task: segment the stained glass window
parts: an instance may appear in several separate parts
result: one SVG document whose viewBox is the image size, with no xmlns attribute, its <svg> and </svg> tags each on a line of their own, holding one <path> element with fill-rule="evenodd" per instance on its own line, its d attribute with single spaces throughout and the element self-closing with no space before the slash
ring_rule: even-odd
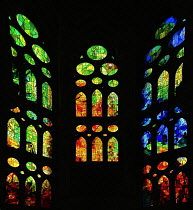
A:
<svg viewBox="0 0 193 210">
<path fill-rule="evenodd" d="M 35 65 L 35 62 L 33 58 L 28 54 L 24 54 L 24 56 L 27 62 L 32 65 Z"/>
<path fill-rule="evenodd" d="M 52 158 L 52 137 L 49 131 L 45 131 L 43 135 L 43 156 L 45 157 Z"/>
<path fill-rule="evenodd" d="M 165 170 L 168 166 L 168 162 L 167 161 L 163 161 L 159 163 L 157 167 L 158 170 Z"/>
<path fill-rule="evenodd" d="M 167 204 L 170 199 L 170 193 L 169 184 L 169 180 L 164 174 L 163 177 L 162 175 L 158 181 L 158 187 L 160 195 L 159 202 L 158 200 L 158 205 L 163 205 Z"/>
<path fill-rule="evenodd" d="M 157 132 L 157 138 L 156 136 L 157 146 L 157 151 L 158 155 L 160 153 L 167 152 L 168 150 L 168 129 L 165 125 L 161 125 Z"/>
<path fill-rule="evenodd" d="M 92 74 L 94 71 L 94 66 L 92 64 L 85 62 L 83 63 L 81 63 L 77 65 L 76 70 L 80 75 L 82 75 L 86 76 Z"/>
<path fill-rule="evenodd" d="M 176 47 L 182 43 L 185 39 L 185 27 L 181 29 L 175 33 L 169 42 L 168 46 L 172 48 L 172 47 Z"/>
<path fill-rule="evenodd" d="M 92 142 L 92 161 L 103 161 L 103 147 L 101 139 L 99 137 L 95 137 L 95 138 Z"/>
<path fill-rule="evenodd" d="M 101 125 L 93 125 L 92 127 L 92 131 L 97 132 L 101 132 L 103 128 Z"/>
<path fill-rule="evenodd" d="M 169 74 L 168 72 L 164 70 L 159 77 L 158 82 L 157 96 L 157 100 L 159 103 L 163 101 L 168 99 L 169 82 Z"/>
<path fill-rule="evenodd" d="M 32 47 L 32 49 L 34 53 L 40 61 L 44 62 L 45 63 L 49 63 L 50 61 L 50 59 L 48 55 L 44 49 L 38 45 L 37 44 L 33 44 Z"/>
<path fill-rule="evenodd" d="M 116 125 L 109 125 L 107 129 L 108 129 L 109 132 L 117 132 L 118 130 L 118 126 Z"/>
<path fill-rule="evenodd" d="M 26 46 L 26 43 L 24 38 L 21 34 L 17 29 L 10 25 L 10 34 L 14 40 L 17 45 L 22 47 Z"/>
<path fill-rule="evenodd" d="M 77 80 L 75 83 L 78 87 L 82 87 L 86 85 L 86 81 L 81 79 Z"/>
<path fill-rule="evenodd" d="M 87 144 L 86 140 L 82 137 L 80 137 L 76 142 L 76 162 L 83 162 L 87 161 Z"/>
<path fill-rule="evenodd" d="M 46 126 L 51 127 L 53 126 L 53 124 L 50 119 L 49 119 L 45 117 L 44 119 L 43 117 L 43 122 Z"/>
<path fill-rule="evenodd" d="M 16 118 L 12 118 L 8 121 L 7 128 L 7 145 L 8 147 L 12 147 L 17 149 L 20 148 L 20 128 L 19 123 L 14 119 Z"/>
<path fill-rule="evenodd" d="M 34 126 L 33 125 L 29 125 L 26 130 L 26 151 L 32 153 L 37 154 L 37 142 L 38 138 L 37 136 L 37 132 Z"/>
<path fill-rule="evenodd" d="M 142 94 L 143 106 L 141 110 L 144 110 L 151 106 L 152 102 L 152 87 L 151 83 L 147 82 L 144 87 L 142 91 Z"/>
<path fill-rule="evenodd" d="M 110 117 L 114 117 L 118 115 L 118 97 L 116 93 L 115 92 L 111 92 L 108 97 L 107 100 L 108 107 L 107 110 L 107 116 Z"/>
<path fill-rule="evenodd" d="M 177 157 L 178 166 L 182 166 L 186 164 L 187 162 L 187 158 L 185 157 L 179 157 L 178 159 Z"/>
<path fill-rule="evenodd" d="M 26 168 L 30 171 L 36 171 L 37 167 L 33 162 L 27 162 L 26 164 Z"/>
<path fill-rule="evenodd" d="M 10 159 L 9 157 L 7 161 L 10 166 L 14 167 L 18 167 L 20 165 L 18 160 L 15 158 L 10 157 Z"/>
<path fill-rule="evenodd" d="M 143 126 L 147 126 L 151 121 L 151 118 L 146 118 L 142 121 L 141 125 Z"/>
<path fill-rule="evenodd" d="M 76 97 L 76 117 L 86 117 L 87 115 L 87 100 L 86 95 L 82 92 L 81 92 L 77 94 Z"/>
<path fill-rule="evenodd" d="M 117 80 L 109 80 L 108 83 L 109 86 L 112 87 L 117 87 L 119 83 Z"/>
<path fill-rule="evenodd" d="M 42 170 L 44 174 L 49 175 L 53 172 L 52 171 L 51 168 L 47 166 L 43 166 Z"/>
<path fill-rule="evenodd" d="M 19 73 L 18 68 L 14 65 L 16 64 L 12 63 L 12 68 L 13 78 L 13 82 L 18 85 L 19 85 Z"/>
<path fill-rule="evenodd" d="M 25 79 L 26 85 L 26 99 L 32 101 L 36 101 L 37 99 L 37 89 L 36 78 L 35 76 L 30 69 L 26 71 L 26 75 Z"/>
<path fill-rule="evenodd" d="M 36 183 L 33 177 L 31 176 L 30 176 L 26 179 L 25 186 L 25 205 L 28 206 L 36 206 Z"/>
<path fill-rule="evenodd" d="M 180 49 L 176 56 L 178 58 L 180 58 L 184 56 L 184 47 L 181 49 Z"/>
<path fill-rule="evenodd" d="M 102 83 L 102 79 L 98 77 L 94 77 L 92 80 L 92 83 L 96 85 L 98 85 Z"/>
<path fill-rule="evenodd" d="M 47 179 L 42 183 L 41 196 L 41 207 L 48 208 L 50 208 L 52 197 L 51 185 L 49 181 Z"/>
<path fill-rule="evenodd" d="M 42 106 L 47 109 L 50 110 L 52 110 L 52 90 L 50 86 L 47 82 L 44 82 L 42 85 Z"/>
<path fill-rule="evenodd" d="M 164 56 L 159 62 L 158 65 L 160 66 L 164 65 L 169 61 L 170 55 L 168 55 Z"/>
<path fill-rule="evenodd" d="M 180 172 L 177 176 L 175 182 L 175 191 L 176 203 L 181 203 L 188 202 L 189 198 L 189 191 L 188 182 L 188 178 L 185 174 L 185 173 Z"/>
<path fill-rule="evenodd" d="M 187 146 L 187 123 L 185 119 L 184 118 L 180 118 L 177 122 L 174 127 L 174 149 L 176 149 Z"/>
<path fill-rule="evenodd" d="M 176 94 L 176 89 L 180 84 L 182 81 L 183 75 L 182 77 L 183 64 L 183 62 L 178 68 L 175 74 L 175 87 L 174 94 Z"/>
<path fill-rule="evenodd" d="M 169 112 L 164 110 L 160 112 L 157 116 L 157 120 L 161 120 L 167 117 L 168 113 Z"/>
<path fill-rule="evenodd" d="M 33 112 L 29 110 L 26 112 L 26 113 L 29 118 L 33 120 L 37 120 L 37 115 Z"/>
<path fill-rule="evenodd" d="M 88 128 L 84 125 L 78 125 L 76 128 L 77 131 L 80 132 L 85 132 L 87 129 Z"/>
<path fill-rule="evenodd" d="M 9 204 L 13 204 L 18 205 L 19 203 L 19 180 L 16 174 L 15 173 L 11 173 L 7 176 L 6 183 L 6 196 L 5 203 Z"/>
<path fill-rule="evenodd" d="M 108 160 L 109 162 L 113 161 L 118 162 L 118 142 L 116 138 L 115 137 L 111 137 L 108 142 L 108 146 L 107 150 L 108 154 Z"/>
<path fill-rule="evenodd" d="M 150 132 L 148 131 L 144 132 L 144 133 L 141 140 L 142 142 L 142 146 L 144 149 L 144 155 L 149 156 L 152 154 L 151 149 L 152 151 L 151 138 L 152 136 Z"/>
<path fill-rule="evenodd" d="M 42 70 L 42 72 L 46 77 L 51 78 L 51 74 L 49 70 L 47 68 L 43 67 L 41 68 Z"/>
<path fill-rule="evenodd" d="M 147 174 L 150 173 L 152 167 L 150 165 L 146 165 L 143 169 L 142 172 L 143 174 Z"/>
<path fill-rule="evenodd" d="M 146 64 L 149 63 L 153 62 L 159 55 L 161 51 L 161 47 L 162 46 L 158 45 L 156 46 L 149 51 L 148 53 L 145 57 L 145 62 Z"/>
<path fill-rule="evenodd" d="M 152 195 L 153 189 L 151 180 L 147 179 L 144 181 L 144 183 L 142 188 L 143 202 L 143 207 L 146 207 L 153 206 L 153 202 Z"/>
<path fill-rule="evenodd" d="M 104 64 L 103 64 L 101 68 L 100 69 L 100 70 L 103 75 L 107 75 L 110 76 L 116 74 L 118 70 L 118 68 L 115 64 L 111 63 L 106 63 Z"/>
<path fill-rule="evenodd" d="M 87 54 L 90 59 L 95 60 L 100 60 L 104 59 L 107 55 L 107 51 L 103 46 L 97 45 L 93 45 L 95 46 L 91 46 L 87 51 Z"/>
<path fill-rule="evenodd" d="M 17 52 L 12 46 L 11 48 L 12 56 L 16 57 L 17 56 Z"/>
<path fill-rule="evenodd" d="M 153 70 L 154 69 L 150 68 L 146 70 L 144 74 L 144 78 L 146 78 L 151 75 L 151 74 Z"/>
<path fill-rule="evenodd" d="M 102 93 L 97 89 L 93 92 L 92 97 L 92 117 L 102 117 Z"/>
</svg>

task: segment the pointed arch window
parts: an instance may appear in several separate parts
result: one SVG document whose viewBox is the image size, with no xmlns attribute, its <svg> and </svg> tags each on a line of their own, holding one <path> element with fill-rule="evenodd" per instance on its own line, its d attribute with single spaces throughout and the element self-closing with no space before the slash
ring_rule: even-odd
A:
<svg viewBox="0 0 193 210">
<path fill-rule="evenodd" d="M 175 74 L 175 86 L 174 93 L 176 96 L 176 89 L 180 84 L 182 81 L 183 75 L 182 77 L 183 64 L 184 63 L 182 63 L 177 70 Z"/>
<path fill-rule="evenodd" d="M 169 84 L 169 74 L 168 72 L 164 70 L 159 77 L 158 82 L 157 96 L 157 100 L 159 103 L 165 100 L 168 100 L 168 96 Z"/>
<path fill-rule="evenodd" d="M 77 94 L 76 97 L 76 117 L 86 117 L 87 115 L 87 100 L 86 95 L 82 92 L 81 92 Z"/>
<path fill-rule="evenodd" d="M 167 152 L 168 150 L 168 129 L 165 125 L 161 125 L 159 129 L 158 130 L 156 139 L 157 141 L 157 151 L 158 155 L 160 153 Z"/>
<path fill-rule="evenodd" d="M 118 160 L 118 142 L 116 138 L 115 137 L 111 137 L 108 142 L 107 150 L 108 154 L 108 161 L 110 162 L 112 161 L 117 162 Z"/>
<path fill-rule="evenodd" d="M 26 99 L 32 101 L 34 101 L 34 103 L 37 99 L 37 89 L 36 78 L 35 76 L 30 69 L 26 71 L 26 75 L 25 79 L 26 85 Z"/>
<path fill-rule="evenodd" d="M 152 102 L 152 87 L 151 83 L 147 82 L 144 87 L 142 91 L 142 94 L 143 106 L 141 110 L 144 110 L 151 106 Z"/>
<path fill-rule="evenodd" d="M 186 147 L 187 145 L 187 123 L 185 119 L 183 118 L 182 118 L 178 119 L 178 120 L 174 127 L 174 149 L 183 148 L 181 147 Z"/>
<path fill-rule="evenodd" d="M 107 100 L 108 107 L 107 114 L 108 117 L 114 117 L 118 115 L 118 96 L 115 92 L 111 92 L 108 97 Z"/>
<path fill-rule="evenodd" d="M 92 117 L 102 117 L 102 95 L 101 90 L 100 92 L 97 88 L 92 94 Z"/>
<path fill-rule="evenodd" d="M 37 154 L 37 140 L 38 142 L 37 132 L 34 126 L 33 125 L 29 125 L 26 130 L 26 151 L 32 153 Z"/>
<path fill-rule="evenodd" d="M 92 161 L 103 161 L 103 147 L 101 139 L 99 137 L 95 137 L 95 138 L 92 142 Z"/>
<path fill-rule="evenodd" d="M 19 180 L 16 174 L 15 173 L 11 173 L 7 176 L 6 183 L 6 192 L 7 192 L 6 196 L 5 203 L 9 204 L 13 204 L 18 205 L 19 203 Z"/>
<path fill-rule="evenodd" d="M 50 110 L 52 110 L 52 90 L 50 86 L 47 82 L 44 82 L 42 85 L 42 106 L 47 109 Z"/>
<path fill-rule="evenodd" d="M 86 140 L 82 137 L 80 137 L 76 142 L 76 162 L 86 162 L 87 160 L 87 144 Z"/>
<path fill-rule="evenodd" d="M 167 204 L 170 199 L 170 193 L 169 184 L 169 180 L 164 174 L 163 177 L 162 175 L 158 181 L 158 187 L 160 195 L 160 197 L 158 203 L 159 205 L 163 205 Z"/>
<path fill-rule="evenodd" d="M 7 145 L 8 147 L 12 147 L 17 149 L 20 148 L 20 128 L 19 124 L 16 120 L 15 118 L 12 118 L 8 121 L 7 126 Z"/>
<path fill-rule="evenodd" d="M 144 149 L 144 155 L 146 156 L 150 156 L 152 153 L 152 147 L 151 138 L 152 136 L 150 132 L 148 131 L 144 132 L 144 133 L 141 140 L 142 141 L 142 145 Z"/>
<path fill-rule="evenodd" d="M 31 176 L 30 176 L 26 179 L 25 184 L 25 205 L 28 206 L 36 206 L 36 183 L 33 177 Z"/>
<path fill-rule="evenodd" d="M 50 208 L 52 197 L 51 185 L 49 181 L 47 179 L 42 183 L 41 194 L 41 207 L 48 208 Z"/>
<path fill-rule="evenodd" d="M 43 156 L 45 157 L 52 158 L 52 137 L 49 131 L 45 131 L 43 134 Z"/>
<path fill-rule="evenodd" d="M 144 207 L 148 207 L 153 206 L 153 200 L 152 195 L 153 189 L 151 180 L 147 179 L 146 179 L 143 184 L 142 190 L 143 206 Z"/>
</svg>

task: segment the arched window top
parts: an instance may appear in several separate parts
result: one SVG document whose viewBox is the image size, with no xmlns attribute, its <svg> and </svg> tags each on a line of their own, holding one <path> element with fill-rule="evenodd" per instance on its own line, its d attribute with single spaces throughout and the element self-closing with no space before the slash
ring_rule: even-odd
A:
<svg viewBox="0 0 193 210">
<path fill-rule="evenodd" d="M 176 32 L 173 36 L 169 42 L 168 47 L 173 48 L 171 47 L 176 47 L 182 43 L 183 41 L 184 43 L 185 37 L 185 27 L 183 27 L 183 28 Z"/>
<path fill-rule="evenodd" d="M 101 90 L 100 92 L 97 88 L 92 94 L 92 117 L 102 117 L 102 95 Z"/>
<path fill-rule="evenodd" d="M 159 104 L 161 102 L 168 99 L 169 82 L 169 74 L 165 69 L 160 75 L 158 79 L 158 83 L 157 96 L 157 100 Z"/>
<path fill-rule="evenodd" d="M 44 82 L 42 85 L 42 106 L 47 109 L 50 110 L 52 110 L 52 90 L 50 86 L 47 82 Z"/>
<path fill-rule="evenodd" d="M 109 117 L 114 117 L 118 115 L 118 96 L 115 92 L 111 92 L 108 96 L 107 101 L 108 106 L 107 115 Z"/>
<path fill-rule="evenodd" d="M 141 110 L 144 110 L 151 106 L 152 102 L 152 87 L 151 83 L 147 82 L 144 87 L 142 91 L 142 94 L 143 106 Z"/>
<path fill-rule="evenodd" d="M 113 161 L 118 162 L 118 142 L 116 138 L 115 137 L 111 137 L 108 141 L 108 147 L 107 152 L 108 150 L 108 161 Z"/>
<path fill-rule="evenodd" d="M 87 144 L 86 140 L 82 137 L 80 137 L 76 142 L 76 162 L 83 162 L 87 161 Z"/>
<path fill-rule="evenodd" d="M 18 23 L 25 32 L 27 34 L 31 37 L 34 38 L 38 38 L 39 34 L 38 36 L 38 32 L 36 28 L 32 22 L 25 16 L 21 14 L 17 14 L 16 17 Z"/>
<path fill-rule="evenodd" d="M 76 117 L 86 117 L 87 115 L 87 99 L 86 95 L 82 92 L 79 92 L 76 96 Z"/>
<path fill-rule="evenodd" d="M 87 54 L 90 59 L 95 60 L 100 60 L 104 59 L 107 55 L 107 50 L 102 46 L 98 45 L 94 45 L 92 46 L 87 50 Z"/>
<path fill-rule="evenodd" d="M 20 128 L 19 124 L 16 120 L 15 118 L 11 118 L 11 120 L 10 118 L 7 124 L 7 145 L 8 147 L 12 147 L 16 149 L 20 148 Z"/>
<path fill-rule="evenodd" d="M 160 198 L 158 204 L 161 205 L 165 205 L 170 199 L 170 193 L 169 184 L 169 180 L 164 174 L 163 177 L 162 175 L 158 181 L 158 186 L 160 193 Z"/>
<path fill-rule="evenodd" d="M 51 185 L 49 181 L 47 179 L 42 183 L 41 196 L 41 207 L 48 208 L 50 208 L 52 197 Z"/>
<path fill-rule="evenodd" d="M 32 47 L 32 49 L 34 53 L 37 57 L 38 59 L 44 63 L 49 63 L 50 61 L 50 59 L 47 53 L 43 48 L 36 44 L 33 44 Z"/>
<path fill-rule="evenodd" d="M 145 63 L 147 64 L 148 63 L 152 63 L 159 55 L 161 51 L 161 47 L 162 46 L 159 45 L 155 46 L 155 47 L 151 49 L 145 57 Z"/>
<path fill-rule="evenodd" d="M 167 152 L 168 150 L 168 129 L 165 125 L 161 125 L 157 132 L 157 138 L 156 136 L 157 144 L 157 151 L 158 155 L 160 153 Z"/>
<path fill-rule="evenodd" d="M 103 148 L 101 139 L 99 137 L 95 137 L 95 138 L 92 142 L 92 161 L 103 161 Z"/>
<path fill-rule="evenodd" d="M 26 130 L 26 151 L 32 153 L 37 154 L 37 132 L 34 126 L 33 125 L 29 125 Z"/>
<path fill-rule="evenodd" d="M 174 149 L 176 149 L 187 146 L 187 121 L 183 118 L 179 118 L 174 127 Z"/>
<path fill-rule="evenodd" d="M 24 38 L 21 34 L 17 29 L 10 25 L 10 34 L 14 40 L 15 44 L 17 44 L 17 45 L 22 47 L 26 46 L 26 42 Z"/>
<path fill-rule="evenodd" d="M 49 131 L 45 131 L 43 134 L 43 156 L 45 157 L 52 158 L 52 136 Z"/>
</svg>

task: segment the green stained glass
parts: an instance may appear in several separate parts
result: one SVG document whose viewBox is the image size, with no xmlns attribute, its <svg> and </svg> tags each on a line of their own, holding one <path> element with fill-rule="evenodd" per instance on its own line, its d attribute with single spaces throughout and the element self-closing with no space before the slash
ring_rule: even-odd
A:
<svg viewBox="0 0 193 210">
<path fill-rule="evenodd" d="M 29 62 L 28 63 L 32 64 L 30 65 L 35 65 L 35 61 L 34 60 L 30 55 L 26 54 L 24 54 L 25 59 Z"/>
<path fill-rule="evenodd" d="M 12 147 L 16 149 L 20 148 L 20 128 L 19 123 L 14 119 L 16 118 L 12 118 L 8 121 L 7 126 L 7 145 L 8 147 Z"/>
<path fill-rule="evenodd" d="M 101 91 L 100 91 L 97 89 L 93 92 L 92 97 L 92 117 L 102 117 L 102 95 Z"/>
<path fill-rule="evenodd" d="M 180 49 L 176 56 L 178 58 L 180 58 L 184 56 L 184 47 L 181 49 Z"/>
<path fill-rule="evenodd" d="M 102 79 L 98 77 L 94 77 L 92 80 L 92 83 L 97 85 L 102 83 Z"/>
<path fill-rule="evenodd" d="M 37 132 L 34 126 L 33 125 L 29 125 L 26 130 L 26 151 L 32 153 L 37 154 Z"/>
<path fill-rule="evenodd" d="M 100 70 L 103 75 L 107 75 L 110 76 L 115 74 L 118 70 L 118 68 L 115 64 L 111 63 L 106 63 L 104 64 L 103 64 L 101 68 L 100 69 Z"/>
<path fill-rule="evenodd" d="M 32 70 L 27 70 L 26 72 L 26 76 L 25 80 L 26 84 L 26 99 L 32 101 L 36 101 L 37 99 L 37 90 L 36 79 L 34 75 L 31 71 Z"/>
<path fill-rule="evenodd" d="M 150 68 L 146 70 L 144 74 L 144 78 L 146 78 L 151 75 L 151 74 L 153 70 L 154 69 Z"/>
<path fill-rule="evenodd" d="M 108 106 L 107 109 L 107 116 L 110 117 L 114 117 L 118 115 L 118 97 L 116 93 L 115 92 L 111 92 L 108 96 L 107 101 Z"/>
<path fill-rule="evenodd" d="M 118 162 L 118 142 L 116 138 L 115 137 L 111 137 L 108 142 L 108 146 L 107 150 L 108 154 L 108 160 L 109 162 L 113 161 Z"/>
<path fill-rule="evenodd" d="M 12 68 L 13 78 L 13 82 L 18 85 L 19 85 L 19 73 L 17 68 L 16 68 L 14 63 L 12 63 Z"/>
<path fill-rule="evenodd" d="M 178 68 L 175 74 L 175 86 L 174 93 L 176 96 L 176 88 L 181 84 L 183 77 L 182 73 L 183 67 L 183 62 Z"/>
<path fill-rule="evenodd" d="M 42 85 L 42 106 L 47 109 L 52 110 L 52 92 L 51 88 L 47 82 L 44 82 Z"/>
<path fill-rule="evenodd" d="M 43 148 L 42 155 L 45 157 L 52 158 L 52 137 L 49 131 L 45 131 L 43 135 Z"/>
<path fill-rule="evenodd" d="M 26 113 L 29 118 L 33 120 L 37 120 L 37 115 L 33 112 L 28 110 Z"/>
<path fill-rule="evenodd" d="M 10 19 L 8 20 L 11 20 L 11 16 L 7 17 Z"/>
<path fill-rule="evenodd" d="M 118 86 L 119 82 L 116 80 L 110 80 L 109 82 L 108 80 L 108 84 L 110 87 L 114 87 Z"/>
<path fill-rule="evenodd" d="M 168 61 L 170 57 L 170 55 L 168 55 L 164 56 L 159 62 L 158 65 L 160 66 L 165 65 Z"/>
<path fill-rule="evenodd" d="M 22 47 L 26 46 L 26 43 L 24 38 L 21 34 L 17 29 L 10 25 L 10 34 L 14 40 L 17 45 Z"/>
<path fill-rule="evenodd" d="M 42 67 L 41 70 L 42 68 L 42 72 L 46 77 L 51 78 L 51 74 L 49 70 L 46 68 Z"/>
<path fill-rule="evenodd" d="M 26 168 L 31 171 L 36 171 L 37 167 L 33 162 L 27 162 L 26 164 Z"/>
<path fill-rule="evenodd" d="M 91 46 L 87 51 L 87 54 L 90 59 L 95 60 L 100 60 L 104 59 L 107 55 L 107 51 L 103 46 L 97 45 L 93 45 L 95 46 Z"/>
<path fill-rule="evenodd" d="M 50 59 L 48 55 L 45 50 L 38 45 L 34 44 L 32 45 L 32 49 L 35 55 L 36 55 L 38 59 L 45 63 L 49 63 L 50 61 Z"/>
<path fill-rule="evenodd" d="M 31 37 L 34 38 L 38 38 L 39 34 L 38 36 L 38 32 L 36 28 L 32 22 L 25 16 L 21 14 L 17 14 L 16 17 L 18 23 L 25 32 L 27 34 Z"/>
<path fill-rule="evenodd" d="M 16 57 L 17 56 L 17 52 L 12 46 L 11 48 L 12 56 Z"/>
<path fill-rule="evenodd" d="M 158 103 L 159 103 L 163 101 L 168 99 L 169 82 L 169 74 L 168 72 L 164 70 L 161 74 L 158 80 L 157 98 Z"/>
<path fill-rule="evenodd" d="M 25 184 L 25 206 L 36 206 L 36 183 L 33 177 L 31 176 L 30 176 L 26 179 Z"/>
<path fill-rule="evenodd" d="M 145 57 L 145 62 L 146 64 L 149 63 L 153 62 L 159 55 L 161 51 L 161 47 L 162 46 L 158 45 L 156 46 L 149 51 L 148 53 Z"/>
<path fill-rule="evenodd" d="M 77 65 L 76 70 L 79 74 L 84 75 L 89 75 L 93 73 L 94 71 L 94 66 L 92 64 L 85 62 L 83 63 L 81 63 Z"/>
</svg>

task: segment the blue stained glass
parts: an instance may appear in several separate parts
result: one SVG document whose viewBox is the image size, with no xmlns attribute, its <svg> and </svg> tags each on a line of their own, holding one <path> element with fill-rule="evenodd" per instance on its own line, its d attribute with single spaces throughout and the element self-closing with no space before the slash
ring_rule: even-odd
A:
<svg viewBox="0 0 193 210">
<path fill-rule="evenodd" d="M 168 18 L 165 22 L 166 23 L 176 23 L 177 21 L 177 19 L 172 16 Z"/>
<path fill-rule="evenodd" d="M 142 137 L 141 142 L 142 140 L 142 146 L 144 149 L 144 153 L 146 156 L 150 156 L 152 154 L 151 149 L 152 151 L 151 144 L 151 133 L 148 131 L 146 131 Z"/>
<path fill-rule="evenodd" d="M 178 107 L 177 106 L 174 110 L 175 113 L 181 113 L 183 111 Z"/>
<path fill-rule="evenodd" d="M 150 68 L 146 70 L 144 74 L 144 78 L 146 78 L 151 75 L 153 69 L 151 68 Z"/>
<path fill-rule="evenodd" d="M 145 63 L 150 63 L 154 61 L 159 55 L 161 51 L 161 47 L 162 46 L 158 45 L 156 46 L 150 50 L 146 56 L 145 57 Z"/>
<path fill-rule="evenodd" d="M 159 62 L 158 65 L 160 66 L 165 65 L 168 61 L 170 57 L 170 55 L 168 55 L 164 56 Z"/>
<path fill-rule="evenodd" d="M 166 110 L 162 111 L 157 115 L 157 120 L 161 120 L 165 118 L 166 116 L 167 118 L 168 111 L 164 111 Z"/>
<path fill-rule="evenodd" d="M 158 155 L 160 153 L 167 152 L 168 150 L 168 129 L 165 125 L 161 125 L 157 132 L 156 140 L 157 142 L 157 151 Z"/>
<path fill-rule="evenodd" d="M 174 127 L 174 149 L 176 149 L 187 146 L 187 123 L 185 119 L 184 118 L 180 118 L 177 122 Z"/>
<path fill-rule="evenodd" d="M 144 87 L 142 91 L 143 108 L 140 110 L 144 110 L 151 106 L 152 102 L 152 87 L 151 83 L 147 82 Z"/>
<path fill-rule="evenodd" d="M 168 46 L 172 48 L 172 47 L 176 47 L 182 43 L 185 39 L 185 27 L 181 29 L 175 33 L 169 42 Z"/>
<path fill-rule="evenodd" d="M 151 118 L 146 118 L 142 121 L 141 125 L 143 126 L 147 126 L 151 121 Z"/>
</svg>

